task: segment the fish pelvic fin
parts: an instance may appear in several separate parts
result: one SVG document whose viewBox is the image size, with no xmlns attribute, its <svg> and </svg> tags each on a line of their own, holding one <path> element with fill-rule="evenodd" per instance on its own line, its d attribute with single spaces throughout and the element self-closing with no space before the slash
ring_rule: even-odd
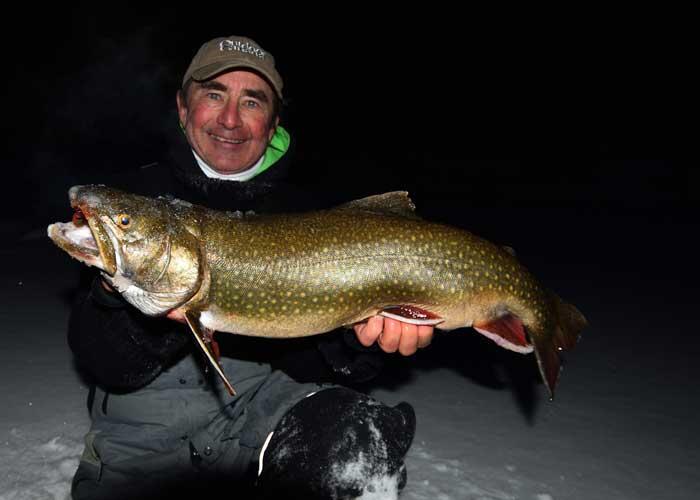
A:
<svg viewBox="0 0 700 500">
<path fill-rule="evenodd" d="M 555 294 L 550 292 L 554 313 L 554 324 L 551 329 L 551 333 L 539 335 L 532 331 L 531 338 L 534 345 L 539 371 L 550 395 L 550 402 L 554 397 L 554 391 L 562 369 L 561 352 L 573 349 L 580 338 L 581 332 L 588 324 L 587 320 L 577 308 L 563 301 Z"/>
<path fill-rule="evenodd" d="M 225 375 L 218 361 L 219 355 L 218 344 L 213 339 L 213 331 L 208 329 L 201 325 L 198 312 L 190 311 L 186 311 L 184 315 L 187 323 L 192 333 L 197 344 L 202 351 L 206 359 L 221 379 L 230 395 L 235 397 L 236 393 L 234 388 Z"/>
</svg>

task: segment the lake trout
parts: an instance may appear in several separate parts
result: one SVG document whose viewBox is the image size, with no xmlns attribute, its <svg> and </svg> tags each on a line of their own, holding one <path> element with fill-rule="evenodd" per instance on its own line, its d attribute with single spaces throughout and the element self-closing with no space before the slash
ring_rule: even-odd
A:
<svg viewBox="0 0 700 500">
<path fill-rule="evenodd" d="M 392 192 L 361 199 L 331 209 L 298 214 L 266 215 L 215 211 L 170 197 L 147 198 L 100 185 L 74 186 L 68 192 L 74 214 L 72 222 L 50 224 L 48 234 L 55 244 L 79 261 L 99 269 L 107 282 L 135 307 L 149 316 L 169 315 L 184 318 L 204 354 L 232 393 L 233 389 L 218 365 L 214 331 L 252 336 L 285 338 L 315 335 L 359 322 L 378 314 L 412 323 L 432 325 L 444 330 L 471 327 L 503 347 L 524 354 L 534 351 L 540 372 L 551 398 L 561 371 L 560 351 L 573 348 L 587 321 L 579 311 L 542 286 L 506 247 L 501 247 L 461 229 L 420 219 L 406 192 Z"/>
</svg>

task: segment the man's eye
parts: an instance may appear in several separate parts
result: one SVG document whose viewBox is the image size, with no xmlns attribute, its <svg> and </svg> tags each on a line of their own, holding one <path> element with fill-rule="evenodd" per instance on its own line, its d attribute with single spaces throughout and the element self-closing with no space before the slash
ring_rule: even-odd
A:
<svg viewBox="0 0 700 500">
<path fill-rule="evenodd" d="M 207 93 L 207 97 L 214 100 L 219 100 L 221 99 L 221 95 L 216 93 L 210 92 L 211 93 Z"/>
<path fill-rule="evenodd" d="M 245 107 L 253 109 L 261 107 L 260 106 L 260 104 L 256 101 L 248 100 L 250 101 L 245 101 L 244 104 Z"/>
</svg>

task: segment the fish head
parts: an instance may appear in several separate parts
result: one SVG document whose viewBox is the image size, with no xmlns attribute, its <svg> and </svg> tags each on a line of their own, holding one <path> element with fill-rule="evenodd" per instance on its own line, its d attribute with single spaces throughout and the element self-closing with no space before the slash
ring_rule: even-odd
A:
<svg viewBox="0 0 700 500">
<path fill-rule="evenodd" d="M 72 222 L 49 225 L 48 235 L 59 247 L 78 260 L 101 270 L 105 279 L 131 303 L 146 314 L 155 315 L 162 314 L 181 305 L 196 293 L 202 280 L 200 243 L 192 227 L 196 226 L 188 210 L 192 206 L 185 202 L 162 198 L 148 198 L 100 185 L 73 186 L 69 191 L 69 199 L 74 212 Z"/>
</svg>

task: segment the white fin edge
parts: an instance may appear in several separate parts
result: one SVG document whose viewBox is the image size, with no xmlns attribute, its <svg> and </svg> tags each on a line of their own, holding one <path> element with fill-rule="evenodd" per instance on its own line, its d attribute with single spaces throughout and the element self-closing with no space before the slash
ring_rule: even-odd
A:
<svg viewBox="0 0 700 500">
<path fill-rule="evenodd" d="M 522 346 L 514 344 L 504 339 L 498 335 L 482 329 L 480 328 L 474 327 L 474 329 L 494 342 L 500 346 L 508 350 L 523 354 L 528 354 L 533 352 L 534 348 L 532 345 L 528 346 Z"/>
<path fill-rule="evenodd" d="M 409 318 L 384 311 L 380 311 L 379 315 L 400 321 L 406 323 L 418 325 L 426 325 L 433 326 L 444 322 L 444 319 L 439 318 L 437 319 L 419 319 Z"/>
</svg>

